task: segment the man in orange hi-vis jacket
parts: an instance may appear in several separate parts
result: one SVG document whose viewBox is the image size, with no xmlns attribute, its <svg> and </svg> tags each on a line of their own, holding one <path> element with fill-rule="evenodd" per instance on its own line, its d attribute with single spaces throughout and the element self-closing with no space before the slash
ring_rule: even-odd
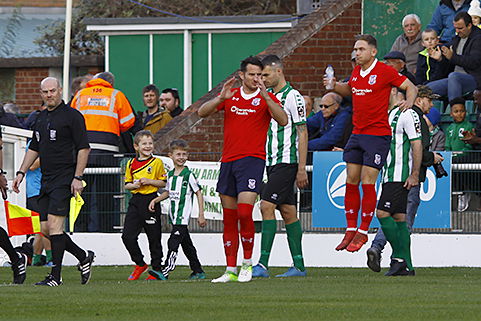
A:
<svg viewBox="0 0 481 321">
<path fill-rule="evenodd" d="M 120 134 L 129 130 L 135 124 L 135 114 L 126 96 L 120 91 L 113 88 L 115 79 L 113 74 L 109 72 L 103 72 L 94 76 L 92 80 L 88 81 L 85 88 L 79 91 L 72 100 L 71 106 L 81 112 L 84 116 L 91 152 L 89 158 L 88 167 L 98 168 L 103 167 L 119 167 L 118 160 L 114 155 L 119 153 Z M 87 198 L 86 202 L 89 206 L 88 231 L 113 231 L 113 227 L 119 223 L 119 219 L 116 214 L 118 205 L 113 197 L 117 193 L 118 177 L 101 170 L 97 173 L 86 176 L 87 188 Z"/>
</svg>

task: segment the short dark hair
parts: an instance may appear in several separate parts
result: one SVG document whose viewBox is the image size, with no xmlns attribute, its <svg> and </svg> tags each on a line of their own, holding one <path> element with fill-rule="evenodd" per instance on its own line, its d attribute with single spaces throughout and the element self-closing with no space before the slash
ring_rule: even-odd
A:
<svg viewBox="0 0 481 321">
<path fill-rule="evenodd" d="M 78 92 L 82 83 L 83 82 L 87 80 L 88 82 L 88 78 L 85 76 L 78 76 L 73 79 L 71 85 L 71 93 L 73 94 L 77 93 L 77 90 Z"/>
<path fill-rule="evenodd" d="M 188 149 L 188 143 L 184 140 L 180 139 L 172 141 L 169 145 L 169 151 L 172 152 L 176 149 L 179 149 L 187 151 Z"/>
<path fill-rule="evenodd" d="M 359 34 L 361 35 L 357 35 L 355 38 L 356 41 L 362 40 L 367 42 L 370 45 L 376 48 L 377 48 L 377 41 L 375 37 L 369 34 Z"/>
<path fill-rule="evenodd" d="M 160 96 L 159 91 L 159 90 L 156 85 L 152 84 L 150 84 L 146 86 L 142 89 L 142 95 L 143 95 L 148 92 L 152 91 L 157 95 L 155 96 Z"/>
<path fill-rule="evenodd" d="M 456 104 L 460 104 L 465 105 L 465 99 L 462 97 L 457 97 L 455 98 L 450 101 L 449 100 L 449 105 L 452 106 Z"/>
<path fill-rule="evenodd" d="M 153 139 L 155 138 L 150 130 L 141 130 L 137 132 L 134 137 L 134 144 L 137 145 L 138 145 L 142 137 L 149 137 Z"/>
<path fill-rule="evenodd" d="M 283 69 L 283 65 L 281 60 L 277 55 L 273 55 L 271 54 L 263 57 L 261 61 L 265 68 L 267 66 L 272 66 L 274 65 L 282 69 Z"/>
<path fill-rule="evenodd" d="M 472 24 L 472 19 L 470 15 L 466 12 L 465 11 L 461 11 L 456 14 L 453 20 L 455 22 L 462 20 L 464 20 L 466 26 L 468 26 L 470 24 Z"/>
<path fill-rule="evenodd" d="M 431 28 L 427 28 L 421 32 L 424 33 L 433 33 L 437 36 L 438 35 L 437 31 Z"/>
<path fill-rule="evenodd" d="M 179 101 L 179 106 L 180 104 L 180 98 L 179 93 L 177 88 L 166 88 L 160 93 L 171 93 L 173 97 Z"/>
<path fill-rule="evenodd" d="M 248 63 L 249 64 L 253 65 L 258 66 L 262 69 L 264 68 L 264 66 L 260 59 L 256 56 L 250 56 L 241 61 L 240 67 L 240 71 L 245 72 L 247 68 Z"/>
</svg>

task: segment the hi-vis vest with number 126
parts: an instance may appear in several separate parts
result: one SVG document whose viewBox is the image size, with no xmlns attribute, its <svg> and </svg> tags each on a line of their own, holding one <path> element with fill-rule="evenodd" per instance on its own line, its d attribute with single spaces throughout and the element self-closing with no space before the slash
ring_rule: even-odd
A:
<svg viewBox="0 0 481 321">
<path fill-rule="evenodd" d="M 78 92 L 72 101 L 71 107 L 75 108 L 81 112 L 84 116 L 89 139 L 90 147 L 93 149 L 115 152 L 119 152 L 119 137 L 121 132 L 125 132 L 133 126 L 135 122 L 135 116 L 131 106 L 125 95 L 120 91 L 113 88 L 112 85 L 103 79 L 97 78 L 89 81 L 84 89 Z"/>
</svg>

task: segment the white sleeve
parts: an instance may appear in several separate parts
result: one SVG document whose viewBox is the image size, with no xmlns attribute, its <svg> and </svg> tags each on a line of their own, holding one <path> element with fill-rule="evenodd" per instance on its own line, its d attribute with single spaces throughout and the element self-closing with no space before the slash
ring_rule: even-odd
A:
<svg viewBox="0 0 481 321">
<path fill-rule="evenodd" d="M 302 124 L 306 122 L 306 110 L 304 97 L 296 90 L 293 89 L 287 97 L 286 96 L 285 108 L 292 116 L 292 120 L 293 124 Z"/>
<path fill-rule="evenodd" d="M 195 193 L 201 189 L 200 185 L 198 181 L 193 173 L 192 172 L 189 176 L 189 184 L 192 189 L 193 193 Z"/>
<path fill-rule="evenodd" d="M 421 122 L 418 114 L 414 111 L 410 109 L 409 109 L 400 114 L 400 122 L 404 131 L 408 137 L 409 140 L 413 140 L 421 138 Z"/>
</svg>

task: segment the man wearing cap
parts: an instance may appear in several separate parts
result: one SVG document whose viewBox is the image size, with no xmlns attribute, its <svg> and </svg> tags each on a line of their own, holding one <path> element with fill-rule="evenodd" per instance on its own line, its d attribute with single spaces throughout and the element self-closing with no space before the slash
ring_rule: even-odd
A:
<svg viewBox="0 0 481 321">
<path fill-rule="evenodd" d="M 421 21 L 419 17 L 415 14 L 409 14 L 404 17 L 402 21 L 402 25 L 404 33 L 397 37 L 391 48 L 391 51 L 397 51 L 402 52 L 405 56 L 404 60 L 407 66 L 407 69 L 414 75 L 416 71 L 417 56 L 419 51 L 423 50 L 421 35 Z"/>
<path fill-rule="evenodd" d="M 406 58 L 404 54 L 402 52 L 398 51 L 392 51 L 390 52 L 384 56 L 384 59 L 386 64 L 391 66 L 395 69 L 401 74 L 405 76 L 414 84 L 416 84 L 416 80 L 414 75 L 406 68 Z"/>
<path fill-rule="evenodd" d="M 391 268 L 387 275 L 414 275 L 414 270 L 410 261 L 410 239 L 409 235 L 412 228 L 420 201 L 420 183 L 425 181 L 427 168 L 428 167 L 442 162 L 443 157 L 433 152 L 429 151 L 430 141 L 430 135 L 428 126 L 422 115 L 429 113 L 433 105 L 432 100 L 438 98 L 428 86 L 421 85 L 416 87 L 418 88 L 418 93 L 411 111 L 408 112 L 414 112 L 413 118 L 415 129 L 420 132 L 421 143 L 422 145 L 421 159 L 418 176 L 419 184 L 415 184 L 410 186 L 404 213 L 396 213 L 392 216 L 382 215 L 390 212 L 385 206 L 390 200 L 384 199 L 382 194 L 379 201 L 376 213 L 381 223 L 382 229 L 379 229 L 376 236 L 367 252 L 368 261 L 367 262 L 369 268 L 378 273 L 380 270 L 381 253 L 386 243 L 386 235 L 391 244 L 394 232 L 398 230 L 399 235 L 402 235 L 398 241 L 404 242 L 405 250 L 406 257 L 401 258 L 404 262 L 395 260 L 394 249 L 393 250 L 393 260 L 391 263 Z M 383 177 L 384 182 L 389 171 L 386 170 L 393 157 L 389 154 Z M 397 111 L 397 107 L 390 112 L 390 120 L 394 120 L 393 113 Z M 415 163 L 415 150 L 413 147 L 413 170 Z M 393 142 L 395 142 L 395 132 L 393 127 Z M 397 123 L 391 121 L 392 126 Z M 383 187 L 383 195 L 385 189 L 384 183 Z M 406 234 L 406 224 L 408 229 Z"/>
</svg>

